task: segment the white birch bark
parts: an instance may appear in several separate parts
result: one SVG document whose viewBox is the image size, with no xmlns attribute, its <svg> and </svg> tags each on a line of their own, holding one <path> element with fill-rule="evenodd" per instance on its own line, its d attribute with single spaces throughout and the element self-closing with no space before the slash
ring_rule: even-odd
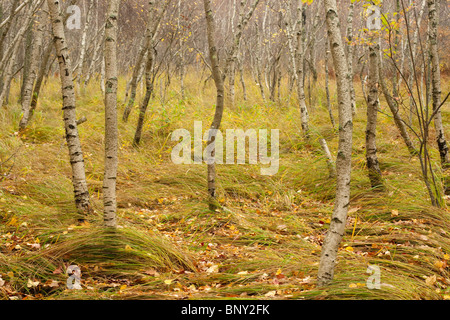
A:
<svg viewBox="0 0 450 320">
<path fill-rule="evenodd" d="M 379 35 L 376 30 L 370 38 L 369 53 L 369 82 L 368 87 L 369 91 L 367 99 L 367 116 L 366 139 L 366 157 L 368 173 L 372 188 L 380 188 L 383 186 L 382 179 L 382 174 L 379 165 L 377 153 L 376 134 L 379 103 L 379 94 L 378 90 L 379 84 L 379 73 L 378 64 L 380 52 Z"/>
<path fill-rule="evenodd" d="M 59 64 L 63 99 L 63 116 L 65 125 L 66 139 L 69 151 L 70 162 L 72 167 L 73 178 L 72 179 L 74 190 L 76 208 L 80 214 L 87 214 L 90 210 L 90 198 L 86 180 L 84 160 L 78 131 L 76 115 L 76 103 L 71 63 L 64 30 L 63 16 L 60 12 L 60 0 L 47 0 L 52 26 L 54 44 Z"/>
<path fill-rule="evenodd" d="M 441 160 L 441 164 L 445 168 L 450 165 L 450 159 L 448 149 L 447 141 L 446 141 L 444 128 L 442 120 L 442 114 L 440 110 L 441 101 L 440 63 L 438 45 L 438 26 L 439 22 L 438 13 L 438 4 L 436 0 L 428 0 L 429 35 L 429 55 L 431 62 L 431 78 L 432 90 L 433 110 L 436 114 L 434 121 L 437 138 L 437 142 Z"/>
<path fill-rule="evenodd" d="M 117 111 L 117 94 L 118 82 L 117 59 L 117 41 L 118 19 L 120 0 L 110 0 L 108 6 L 105 29 L 105 49 L 104 47 L 106 85 L 105 86 L 105 170 L 103 184 L 104 222 L 106 227 L 117 227 L 117 211 L 116 188 L 118 161 L 118 134 Z"/>
<path fill-rule="evenodd" d="M 348 63 L 345 54 L 345 50 L 340 31 L 336 0 L 324 0 L 327 28 L 329 41 L 336 73 L 339 110 L 339 146 L 336 163 L 337 179 L 337 184 L 335 204 L 330 226 L 323 244 L 322 249 L 318 274 L 318 286 L 324 286 L 330 284 L 334 276 L 334 272 L 337 261 L 337 253 L 344 234 L 350 200 L 351 163 L 352 149 L 352 139 L 353 127 L 350 86 L 349 85 Z"/>
<path fill-rule="evenodd" d="M 37 77 L 38 70 L 40 57 L 40 53 L 42 48 L 43 34 L 43 29 L 45 25 L 47 18 L 45 8 L 40 12 L 40 16 L 35 25 L 34 36 L 34 42 L 32 46 L 31 52 L 30 67 L 29 74 L 25 81 L 24 86 L 24 92 L 22 100 L 22 117 L 19 123 L 19 129 L 24 130 L 29 122 L 32 110 L 31 109 L 31 104 L 33 96 L 33 88 L 35 81 Z"/>
</svg>

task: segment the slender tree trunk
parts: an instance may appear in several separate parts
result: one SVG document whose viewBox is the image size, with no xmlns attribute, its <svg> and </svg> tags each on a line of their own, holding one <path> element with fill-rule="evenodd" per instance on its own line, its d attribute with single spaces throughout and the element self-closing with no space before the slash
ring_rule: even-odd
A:
<svg viewBox="0 0 450 320">
<path fill-rule="evenodd" d="M 0 78 L 3 74 L 4 78 L 1 88 L 0 86 L 0 108 L 7 99 L 9 90 L 10 84 L 14 75 L 14 68 L 18 54 L 19 47 L 22 40 L 24 36 L 26 31 L 32 20 L 35 12 L 40 6 L 42 4 L 42 0 L 37 1 L 37 2 L 29 4 L 29 7 L 25 15 L 22 26 L 19 30 L 14 37 L 11 44 L 4 54 L 0 63 Z"/>
<path fill-rule="evenodd" d="M 32 120 L 31 119 L 37 106 L 38 101 L 41 88 L 43 81 L 49 66 L 50 58 L 52 55 L 53 45 L 50 41 L 44 53 L 40 68 L 37 77 L 35 85 L 33 90 L 32 99 L 30 107 L 29 117 L 28 122 Z"/>
<path fill-rule="evenodd" d="M 146 53 L 150 56 L 149 50 L 154 47 L 151 45 L 154 41 L 159 29 L 162 18 L 167 9 L 169 5 L 171 0 L 166 0 L 163 8 L 159 14 L 156 13 L 157 9 L 154 4 L 153 0 L 149 1 L 149 10 L 150 10 L 148 22 L 146 31 L 144 37 L 146 37 L 142 41 L 141 46 L 136 63 L 131 83 L 130 95 L 130 99 L 124 112 L 123 117 L 123 121 L 127 122 L 135 101 L 136 95 L 137 86 L 139 82 L 139 72 L 141 68 Z M 143 43 L 145 47 L 141 47 Z"/>
<path fill-rule="evenodd" d="M 334 161 L 332 155 L 330 151 L 327 143 L 325 139 L 320 139 L 319 141 L 323 151 L 326 157 L 327 161 L 328 168 L 329 172 L 329 178 L 335 178 L 336 176 L 336 169 Z"/>
<path fill-rule="evenodd" d="M 211 0 L 204 0 L 204 4 L 207 26 L 207 34 L 209 50 L 209 54 L 211 63 L 213 77 L 216 87 L 217 94 L 215 115 L 211 126 L 211 130 L 218 130 L 220 127 L 223 115 L 224 107 L 224 81 L 219 63 L 215 37 L 216 28 L 214 16 L 211 7 Z M 210 199 L 210 209 L 215 209 L 216 189 L 216 170 L 215 163 L 208 164 L 208 171 L 207 175 L 208 185 L 208 192 Z M 213 136 L 210 142 L 214 147 L 211 156 L 215 158 L 215 137 Z"/>
<path fill-rule="evenodd" d="M 353 25 L 354 5 L 354 1 L 351 0 L 349 6 L 349 10 L 347 22 L 347 40 L 348 42 L 346 46 L 346 51 L 350 76 L 350 83 L 352 110 L 354 116 L 356 113 L 356 96 L 354 87 L 353 76 L 353 59 L 354 47 L 352 43 L 353 39 Z"/>
<path fill-rule="evenodd" d="M 392 114 L 393 114 L 394 122 L 397 127 L 402 138 L 406 145 L 411 156 L 414 156 L 418 154 L 418 152 L 413 143 L 407 130 L 406 124 L 403 120 L 400 114 L 397 102 L 392 96 L 389 91 L 389 90 L 385 81 L 385 74 L 384 76 L 381 60 L 381 56 L 380 54 L 378 63 L 379 73 L 379 80 L 382 91 L 388 105 Z"/>
<path fill-rule="evenodd" d="M 412 53 L 412 57 L 409 57 L 409 68 L 408 83 L 408 87 L 412 89 L 414 80 L 414 61 L 416 57 L 416 49 L 418 41 L 418 36 L 425 7 L 427 0 L 423 0 L 420 9 L 418 16 L 416 28 L 413 36 L 412 45 L 408 43 L 408 47 L 409 45 L 413 46 L 410 48 Z M 412 125 L 412 121 L 414 113 L 414 98 L 411 94 L 409 101 L 410 100 L 409 106 L 410 110 L 409 115 L 409 124 Z M 415 0 L 410 0 L 413 1 Z"/>
<path fill-rule="evenodd" d="M 105 29 L 105 74 L 106 78 L 105 93 L 105 169 L 103 185 L 104 215 L 104 222 L 106 227 L 117 227 L 117 211 L 116 188 L 118 161 L 118 134 L 117 111 L 117 92 L 118 82 L 117 59 L 117 41 L 118 19 L 120 0 L 110 0 L 107 13 Z"/>
<path fill-rule="evenodd" d="M 184 33 L 182 31 L 181 21 L 182 15 L 182 1 L 180 0 L 178 2 L 178 25 L 177 27 L 179 34 L 178 33 L 179 39 L 180 52 L 179 55 L 179 68 L 180 86 L 181 98 L 184 102 L 185 98 L 185 86 L 184 82 L 185 76 L 185 67 L 184 54 L 185 46 L 183 37 Z"/>
<path fill-rule="evenodd" d="M 440 63 L 438 45 L 438 25 L 439 21 L 438 14 L 438 4 L 436 0 L 428 0 L 429 36 L 429 54 L 431 62 L 431 74 L 433 106 L 433 111 L 435 111 L 441 106 L 441 94 L 440 71 Z M 434 119 L 434 122 L 437 135 L 437 140 L 442 166 L 445 168 L 450 166 L 450 160 L 447 142 L 445 136 L 444 128 L 442 120 L 442 114 L 440 110 L 438 110 Z"/>
<path fill-rule="evenodd" d="M 366 140 L 366 155 L 368 174 L 372 188 L 380 188 L 383 186 L 382 177 L 377 154 L 376 134 L 379 98 L 378 100 L 379 74 L 378 63 L 380 51 L 379 39 L 379 35 L 376 31 L 372 31 L 375 33 L 370 39 L 371 45 L 369 45 L 369 93 L 367 99 L 367 117 Z"/>
<path fill-rule="evenodd" d="M 243 97 L 244 101 L 247 101 L 248 99 L 247 90 L 244 75 L 244 64 L 242 56 L 241 58 L 240 56 L 239 67 L 240 80 L 243 92 Z"/>
<path fill-rule="evenodd" d="M 132 76 L 130 84 L 130 97 L 128 101 L 127 107 L 126 107 L 122 118 L 124 122 L 127 122 L 130 114 L 135 102 L 138 83 L 138 79 L 142 66 L 144 60 L 144 56 L 145 56 L 148 50 L 148 45 L 146 41 L 148 39 L 148 35 L 150 26 L 149 25 L 142 39 L 135 66 L 134 67 Z"/>
<path fill-rule="evenodd" d="M 235 86 L 236 66 L 241 46 L 241 40 L 244 28 L 246 27 L 260 1 L 261 0 L 254 0 L 247 13 L 244 12 L 245 6 L 245 1 L 241 0 L 240 9 L 240 16 L 238 25 L 236 27 L 236 32 L 234 35 L 233 45 L 232 45 L 228 59 L 226 69 L 223 76 L 224 78 L 228 72 L 229 78 L 229 89 L 230 101 L 231 105 L 234 105 L 235 97 Z"/>
<path fill-rule="evenodd" d="M 90 28 L 90 22 L 91 20 L 94 3 L 94 1 L 90 0 L 89 0 L 87 5 L 88 7 L 87 15 L 84 27 L 82 36 L 81 43 L 80 55 L 78 61 L 77 76 L 78 90 L 80 90 L 81 83 L 81 79 L 82 79 L 85 61 L 86 52 L 87 48 L 86 44 L 87 40 L 87 36 Z"/>
<path fill-rule="evenodd" d="M 133 146 L 135 147 L 139 146 L 141 140 L 144 123 L 145 119 L 145 115 L 151 98 L 154 90 L 154 78 L 152 77 L 154 65 L 154 48 L 150 48 L 148 54 L 148 59 L 146 65 L 145 79 L 146 85 L 146 92 L 143 101 L 141 102 L 139 115 L 134 138 L 133 142 Z"/>
<path fill-rule="evenodd" d="M 23 44 L 24 50 L 24 54 L 22 74 L 22 82 L 20 94 L 18 100 L 21 104 L 24 97 L 25 86 L 27 83 L 28 78 L 31 72 L 31 65 L 33 62 L 32 60 L 33 50 L 35 42 L 34 38 L 36 33 L 34 28 L 35 26 L 35 19 L 32 19 L 26 32 L 25 40 Z"/>
<path fill-rule="evenodd" d="M 40 14 L 40 18 L 35 26 L 36 30 L 34 32 L 34 42 L 32 46 L 30 57 L 29 76 L 25 79 L 24 86 L 24 90 L 22 100 L 22 117 L 19 123 L 19 129 L 24 130 L 28 124 L 31 117 L 32 110 L 31 109 L 31 105 L 33 97 L 33 87 L 37 76 L 41 52 L 42 47 L 43 35 L 43 30 L 47 17 L 44 9 Z"/>
<path fill-rule="evenodd" d="M 318 274 L 318 286 L 324 286 L 330 284 L 334 276 L 334 271 L 336 263 L 338 249 L 345 232 L 345 228 L 350 200 L 351 165 L 352 147 L 353 120 L 351 102 L 351 96 L 349 82 L 348 65 L 345 54 L 345 50 L 340 31 L 338 14 L 336 4 L 336 0 L 324 0 L 328 36 L 336 73 L 339 110 L 339 122 L 340 126 L 339 137 L 339 147 L 336 164 L 337 174 L 337 185 L 335 205 L 329 230 L 323 243 Z"/>
<path fill-rule="evenodd" d="M 71 162 L 73 176 L 72 180 L 74 189 L 75 201 L 76 207 L 79 213 L 85 215 L 90 211 L 90 199 L 86 179 L 84 161 L 77 125 L 76 112 L 76 105 L 74 87 L 71 63 L 64 30 L 63 17 L 60 13 L 60 0 L 47 0 L 52 26 L 54 40 L 54 44 L 60 68 L 60 72 L 63 100 L 63 116 L 65 125 L 66 139 L 69 150 L 70 164 Z"/>
<path fill-rule="evenodd" d="M 303 4 L 302 0 L 298 0 L 297 14 L 297 50 L 296 54 L 297 76 L 297 93 L 299 102 L 299 106 L 301 115 L 301 124 L 303 133 L 306 138 L 309 138 L 309 115 L 308 110 L 306 104 L 306 98 L 304 88 L 304 51 L 303 38 L 304 34 L 303 19 L 302 10 L 303 12 Z"/>
<path fill-rule="evenodd" d="M 102 29 L 100 39 L 97 44 L 94 51 L 94 54 L 88 69 L 87 75 L 84 81 L 84 87 L 86 88 L 91 78 L 95 71 L 97 63 L 101 56 L 101 50 L 103 46 L 104 40 L 105 27 L 102 27 Z"/>
<path fill-rule="evenodd" d="M 333 126 L 334 129 L 336 127 L 336 123 L 333 115 L 331 101 L 331 97 L 329 87 L 329 56 L 330 54 L 328 41 L 326 45 L 325 60 L 325 86 L 327 102 L 327 108 L 332 126 Z"/>
</svg>

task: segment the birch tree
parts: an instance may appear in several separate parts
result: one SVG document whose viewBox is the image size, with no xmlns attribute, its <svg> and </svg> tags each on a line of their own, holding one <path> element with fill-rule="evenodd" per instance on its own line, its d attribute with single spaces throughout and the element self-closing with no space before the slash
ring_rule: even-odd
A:
<svg viewBox="0 0 450 320">
<path fill-rule="evenodd" d="M 118 82 L 117 59 L 117 41 L 118 19 L 120 0 L 110 0 L 108 7 L 105 28 L 105 75 L 106 79 L 105 90 L 105 169 L 103 185 L 104 217 L 104 222 L 107 227 L 116 227 L 117 223 L 116 210 L 117 212 L 116 188 L 118 161 L 118 135 L 117 112 L 117 92 Z"/>
<path fill-rule="evenodd" d="M 371 33 L 369 48 L 369 91 L 367 99 L 367 116 L 366 139 L 366 155 L 368 174 L 372 188 L 379 188 L 383 186 L 377 153 L 376 134 L 379 103 L 378 93 L 379 81 L 379 73 L 378 64 L 380 51 L 379 36 L 378 31 L 373 30 Z"/>
<path fill-rule="evenodd" d="M 29 66 L 29 73 L 28 77 L 24 80 L 24 92 L 22 100 L 22 117 L 19 124 L 19 129 L 22 130 L 27 126 L 30 119 L 32 113 L 34 109 L 31 108 L 33 93 L 34 84 L 38 74 L 38 71 L 43 38 L 43 31 L 47 17 L 44 9 L 39 15 L 37 22 L 35 25 L 34 36 L 34 43 L 32 44 L 30 65 Z"/>
<path fill-rule="evenodd" d="M 69 156 L 73 175 L 72 180 L 76 207 L 79 213 L 85 215 L 90 211 L 90 198 L 86 180 L 84 160 L 79 135 L 76 116 L 76 103 L 71 62 L 64 29 L 63 16 L 60 10 L 61 0 L 47 0 L 52 27 L 54 44 L 59 65 L 59 69 L 61 80 L 63 103 L 63 116 L 65 127 L 66 139 L 69 151 Z"/>
<path fill-rule="evenodd" d="M 136 63 L 134 67 L 133 73 L 130 85 L 130 98 L 123 114 L 123 121 L 127 122 L 130 114 L 135 102 L 136 97 L 136 93 L 138 82 L 139 72 L 141 69 L 142 64 L 147 65 L 148 60 L 144 60 L 144 58 L 148 53 L 150 49 L 154 43 L 162 19 L 171 1 L 172 0 L 166 0 L 161 12 L 157 13 L 157 9 L 155 6 L 155 1 L 149 1 L 149 16 L 146 30 L 142 40 Z"/>
<path fill-rule="evenodd" d="M 227 65 L 223 76 L 225 77 L 228 72 L 229 76 L 229 89 L 230 101 L 231 105 L 234 105 L 235 95 L 235 86 L 236 68 L 236 64 L 238 61 L 241 46 L 241 42 L 243 31 L 246 26 L 251 18 L 260 1 L 261 0 L 254 0 L 247 12 L 245 12 L 245 4 L 244 0 L 240 0 L 239 14 L 240 13 L 239 21 L 236 27 L 236 31 L 233 35 L 233 43 L 230 50 L 227 61 Z"/>
<path fill-rule="evenodd" d="M 352 142 L 353 124 L 352 115 L 351 96 L 348 78 L 348 66 L 343 42 L 340 31 L 340 26 L 337 8 L 336 4 L 336 0 L 324 0 L 327 30 L 334 66 L 336 73 L 339 113 L 339 146 L 336 163 L 337 186 L 335 204 L 329 229 L 323 243 L 318 274 L 318 286 L 324 286 L 330 284 L 334 276 L 334 271 L 337 260 L 337 255 L 338 249 L 344 235 L 347 218 L 348 209 L 350 204 L 350 192 L 351 170 Z"/>
<path fill-rule="evenodd" d="M 437 134 L 437 143 L 441 159 L 441 163 L 444 168 L 450 166 L 450 161 L 447 142 L 445 137 L 445 133 L 442 118 L 442 114 L 440 109 L 441 105 L 441 86 L 440 63 L 438 45 L 438 25 L 439 21 L 438 14 L 438 4 L 436 0 L 427 0 L 428 8 L 428 19 L 429 27 L 428 25 L 429 49 L 429 55 L 431 62 L 431 76 L 432 92 L 433 110 L 435 113 L 434 123 Z"/>
<path fill-rule="evenodd" d="M 297 84 L 297 94 L 301 118 L 301 125 L 303 134 L 307 137 L 309 136 L 309 116 L 306 104 L 306 98 L 304 88 L 304 65 L 303 24 L 303 4 L 302 0 L 296 0 L 296 16 L 293 19 L 292 15 L 291 7 L 295 0 L 287 2 L 286 9 L 286 30 L 291 63 L 294 80 Z"/>
<path fill-rule="evenodd" d="M 212 71 L 212 75 L 215 83 L 217 96 L 216 99 L 216 106 L 214 118 L 210 130 L 218 130 L 220 127 L 223 115 L 224 107 L 224 80 L 219 63 L 218 54 L 215 37 L 216 31 L 216 25 L 213 12 L 211 8 L 211 0 L 204 0 L 204 8 L 206 17 L 207 33 L 210 63 Z M 214 202 L 216 198 L 216 171 L 215 162 L 208 164 L 207 169 L 208 192 L 210 199 L 210 210 L 215 208 Z M 208 143 L 213 146 L 211 156 L 214 160 L 215 154 L 215 138 L 213 135 Z"/>
</svg>

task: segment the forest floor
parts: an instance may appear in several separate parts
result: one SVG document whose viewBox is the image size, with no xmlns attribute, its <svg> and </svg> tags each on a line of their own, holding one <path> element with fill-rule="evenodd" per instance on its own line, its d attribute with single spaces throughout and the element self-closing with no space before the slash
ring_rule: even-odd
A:
<svg viewBox="0 0 450 320">
<path fill-rule="evenodd" d="M 18 95 L 18 84 L 11 90 L 12 103 L 0 113 L 0 299 L 372 299 L 450 299 L 450 210 L 432 208 L 422 179 L 418 160 L 410 157 L 390 117 L 381 113 L 379 118 L 378 141 L 379 159 L 386 187 L 384 191 L 371 190 L 365 167 L 365 107 L 363 97 L 358 93 L 358 112 L 356 116 L 352 182 L 352 196 L 346 234 L 339 252 L 339 259 L 333 284 L 325 288 L 316 288 L 316 279 L 321 247 L 332 214 L 335 183 L 329 176 L 326 162 L 317 139 L 324 136 L 335 156 L 338 142 L 337 132 L 331 125 L 324 105 L 325 91 L 318 85 L 315 91 L 311 112 L 312 138 L 306 142 L 301 135 L 299 111 L 295 106 L 295 98 L 275 103 L 262 103 L 256 87 L 249 89 L 250 102 L 238 101 L 235 107 L 226 109 L 222 128 L 280 129 L 280 169 L 276 176 L 261 176 L 259 165 L 218 165 L 218 191 L 221 208 L 211 213 L 207 201 L 205 165 L 174 165 L 169 155 L 175 143 L 170 140 L 171 131 L 182 128 L 193 131 L 194 121 L 202 121 L 205 131 L 213 117 L 214 92 L 191 80 L 187 100 L 180 102 L 176 90 L 168 91 L 163 106 L 159 91 L 149 109 L 141 147 L 137 149 L 131 146 L 137 115 L 136 106 L 128 124 L 119 121 L 120 139 L 120 160 L 118 180 L 118 230 L 110 231 L 102 229 L 102 198 L 104 110 L 101 93 L 96 84 L 91 84 L 78 99 L 77 116 L 86 116 L 88 121 L 79 127 L 94 212 L 84 224 L 78 224 L 74 209 L 70 167 L 61 116 L 60 88 L 57 79 L 51 79 L 41 94 L 40 104 L 29 129 L 21 135 L 17 133 L 21 106 L 12 98 Z M 66 270 L 71 264 L 81 267 L 81 290 L 68 290 Z M 381 289 L 370 289 L 366 286 L 368 265 L 377 265 L 381 271 Z M 450 113 L 446 107 L 443 115 L 449 133 Z M 382 111 L 388 112 L 382 100 Z"/>
</svg>

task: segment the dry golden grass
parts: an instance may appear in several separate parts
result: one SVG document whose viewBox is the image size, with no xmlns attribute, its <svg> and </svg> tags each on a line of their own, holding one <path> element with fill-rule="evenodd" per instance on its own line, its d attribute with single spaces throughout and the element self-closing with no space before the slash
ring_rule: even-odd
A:
<svg viewBox="0 0 450 320">
<path fill-rule="evenodd" d="M 375 299 L 439 299 L 447 296 L 449 283 L 447 261 L 450 250 L 450 215 L 447 209 L 438 210 L 430 206 L 420 175 L 418 161 L 410 158 L 389 117 L 380 114 L 379 135 L 379 155 L 387 190 L 382 193 L 371 190 L 365 170 L 364 140 L 365 108 L 361 94 L 358 89 L 358 114 L 355 120 L 355 133 L 351 211 L 333 286 L 323 289 L 314 287 L 321 245 L 333 209 L 334 183 L 328 177 L 326 162 L 320 150 L 318 139 L 323 135 L 336 155 L 338 140 L 323 105 L 325 98 L 321 79 L 313 93 L 311 116 L 313 138 L 307 142 L 302 139 L 294 93 L 290 98 L 284 83 L 281 101 L 264 103 L 256 86 L 248 78 L 249 101 L 238 100 L 234 107 L 226 107 L 222 128 L 280 129 L 280 171 L 273 177 L 260 176 L 258 166 L 218 165 L 218 183 L 219 201 L 224 209 L 210 213 L 206 199 L 206 167 L 202 165 L 174 165 L 170 160 L 171 149 L 174 145 L 169 136 L 173 130 L 181 128 L 192 130 L 194 121 L 203 121 L 204 129 L 208 128 L 214 112 L 214 89 L 211 82 L 205 88 L 191 73 L 187 80 L 187 100 L 180 101 L 176 82 L 169 88 L 166 101 L 162 106 L 158 91 L 149 108 L 141 147 L 136 149 L 131 146 L 137 115 L 136 106 L 127 124 L 120 122 L 120 160 L 118 181 L 119 229 L 115 235 L 101 230 L 102 199 L 104 107 L 98 83 L 91 83 L 78 98 L 78 115 L 89 118 L 80 128 L 89 187 L 95 212 L 84 226 L 77 226 L 72 197 L 70 165 L 63 135 L 59 81 L 50 78 L 42 92 L 38 110 L 29 129 L 21 137 L 16 134 L 21 109 L 15 101 L 18 85 L 13 86 L 11 105 L 0 111 L 0 155 L 2 179 L 0 183 L 0 273 L 7 284 L 0 289 L 0 297 L 113 299 L 168 298 L 208 298 Z M 80 291 L 66 290 L 64 270 L 71 263 L 82 266 L 84 289 Z M 381 266 L 382 290 L 369 290 L 365 285 L 367 264 Z M 121 79 L 119 101 L 123 101 L 125 79 Z M 449 111 L 444 109 L 444 119 L 449 120 Z M 29 279 L 40 285 L 28 287 Z M 57 287 L 48 286 L 53 281 L 60 281 Z"/>
</svg>

